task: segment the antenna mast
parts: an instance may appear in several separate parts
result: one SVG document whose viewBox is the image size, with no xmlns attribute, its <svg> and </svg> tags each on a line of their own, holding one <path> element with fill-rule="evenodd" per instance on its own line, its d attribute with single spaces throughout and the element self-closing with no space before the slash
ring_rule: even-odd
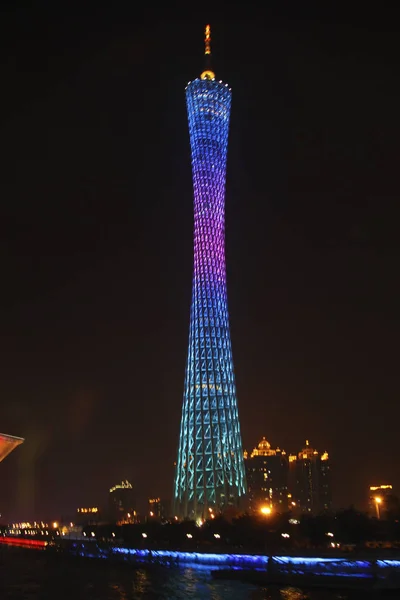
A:
<svg viewBox="0 0 400 600">
<path fill-rule="evenodd" d="M 205 55 L 211 55 L 211 28 L 209 24 L 207 24 L 205 28 Z"/>
<path fill-rule="evenodd" d="M 201 74 L 200 78 L 203 80 L 205 79 L 210 80 L 215 80 L 215 75 L 210 65 L 211 61 L 211 28 L 208 23 L 205 28 L 205 36 L 204 40 L 205 46 L 205 70 Z"/>
</svg>

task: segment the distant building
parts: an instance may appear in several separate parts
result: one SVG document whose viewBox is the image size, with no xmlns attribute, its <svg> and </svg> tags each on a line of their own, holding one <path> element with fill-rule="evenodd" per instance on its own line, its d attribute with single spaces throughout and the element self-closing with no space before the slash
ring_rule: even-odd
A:
<svg viewBox="0 0 400 600">
<path fill-rule="evenodd" d="M 60 532 L 64 539 L 79 540 L 83 540 L 88 539 L 83 534 L 83 529 L 86 523 L 80 525 L 77 523 L 75 524 L 71 522 L 64 524 L 60 527 Z"/>
<path fill-rule="evenodd" d="M 393 494 L 393 486 L 390 484 L 383 484 L 379 485 L 373 485 L 369 487 L 369 513 L 371 517 L 375 517 L 379 519 L 384 518 L 386 515 L 387 511 L 391 509 L 392 502 L 394 497 Z"/>
<path fill-rule="evenodd" d="M 109 493 L 109 499 L 108 506 L 109 518 L 113 521 L 121 523 L 133 523 L 137 521 L 136 502 L 136 498 L 132 484 L 127 480 L 126 480 L 110 488 Z"/>
<path fill-rule="evenodd" d="M 75 520 L 76 524 L 81 526 L 98 523 L 100 520 L 100 511 L 98 507 L 81 507 L 77 508 Z"/>
<path fill-rule="evenodd" d="M 289 486 L 292 497 L 292 507 L 302 513 L 317 514 L 331 509 L 332 500 L 331 495 L 331 481 L 329 456 L 327 452 L 321 454 L 310 446 L 308 439 L 304 448 L 296 455 L 289 455 Z"/>
<path fill-rule="evenodd" d="M 262 508 L 266 506 L 279 512 L 284 512 L 288 510 L 288 458 L 285 451 L 278 448 L 272 450 L 270 444 L 264 436 L 257 447 L 253 449 L 250 458 L 245 450 L 244 454 L 248 493 L 248 503 L 250 512 L 259 512 Z"/>
<path fill-rule="evenodd" d="M 148 501 L 148 518 L 163 521 L 167 520 L 170 516 L 170 502 L 162 499 L 158 497 L 154 498 L 150 498 Z"/>
</svg>

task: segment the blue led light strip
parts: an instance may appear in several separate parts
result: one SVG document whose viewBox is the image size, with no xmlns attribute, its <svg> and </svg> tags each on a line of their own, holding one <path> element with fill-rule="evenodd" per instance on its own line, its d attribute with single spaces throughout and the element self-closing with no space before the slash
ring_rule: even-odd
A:
<svg viewBox="0 0 400 600">
<path fill-rule="evenodd" d="M 199 566 L 239 568 L 243 569 L 266 570 L 269 564 L 280 573 L 298 575 L 313 574 L 330 576 L 364 578 L 373 578 L 375 574 L 375 566 L 379 569 L 387 567 L 400 569 L 400 561 L 392 560 L 383 561 L 353 560 L 346 558 L 277 556 L 270 557 L 263 555 L 241 554 L 224 554 L 141 549 L 114 547 L 112 553 L 130 556 L 140 562 L 157 561 L 183 565 Z"/>
</svg>

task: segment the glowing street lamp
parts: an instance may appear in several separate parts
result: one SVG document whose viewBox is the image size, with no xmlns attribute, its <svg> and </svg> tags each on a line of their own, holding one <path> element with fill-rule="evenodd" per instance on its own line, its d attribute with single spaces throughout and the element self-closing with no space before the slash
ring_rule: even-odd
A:
<svg viewBox="0 0 400 600">
<path fill-rule="evenodd" d="M 267 506 L 262 506 L 260 510 L 261 514 L 265 516 L 269 516 L 270 515 L 272 511 L 271 507 Z"/>
<path fill-rule="evenodd" d="M 380 520 L 380 505 L 382 502 L 382 498 L 380 497 L 376 497 L 374 498 L 375 502 L 376 510 L 377 519 Z"/>
</svg>

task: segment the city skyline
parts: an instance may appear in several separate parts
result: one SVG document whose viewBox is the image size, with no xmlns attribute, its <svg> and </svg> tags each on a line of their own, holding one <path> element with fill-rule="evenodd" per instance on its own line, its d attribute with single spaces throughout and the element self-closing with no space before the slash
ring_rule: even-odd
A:
<svg viewBox="0 0 400 600">
<path fill-rule="evenodd" d="M 91 505 L 92 497 L 126 476 L 146 497 L 171 496 L 187 335 L 187 316 L 191 295 L 192 245 L 192 185 L 183 87 L 202 67 L 202 29 L 209 19 L 215 35 L 215 68 L 234 90 L 227 183 L 226 243 L 232 340 L 244 448 L 251 448 L 262 435 L 286 448 L 299 448 L 306 438 L 331 455 L 335 506 L 363 505 L 369 484 L 389 481 L 396 491 L 400 486 L 396 458 L 399 384 L 397 380 L 398 299 L 397 266 L 400 253 L 397 232 L 397 151 L 399 94 L 394 56 L 398 38 L 363 13 L 356 24 L 313 14 L 265 14 L 265 20 L 225 22 L 209 15 L 186 21 L 147 23 L 98 9 L 86 16 L 67 11 L 62 20 L 26 7 L 19 14 L 11 8 L 2 20 L 4 55 L 1 133 L 6 152 L 0 189 L 4 204 L 3 230 L 0 238 L 3 287 L 0 315 L 2 333 L 0 429 L 21 435 L 26 441 L 1 464 L 3 507 L 23 517 Z"/>
</svg>

